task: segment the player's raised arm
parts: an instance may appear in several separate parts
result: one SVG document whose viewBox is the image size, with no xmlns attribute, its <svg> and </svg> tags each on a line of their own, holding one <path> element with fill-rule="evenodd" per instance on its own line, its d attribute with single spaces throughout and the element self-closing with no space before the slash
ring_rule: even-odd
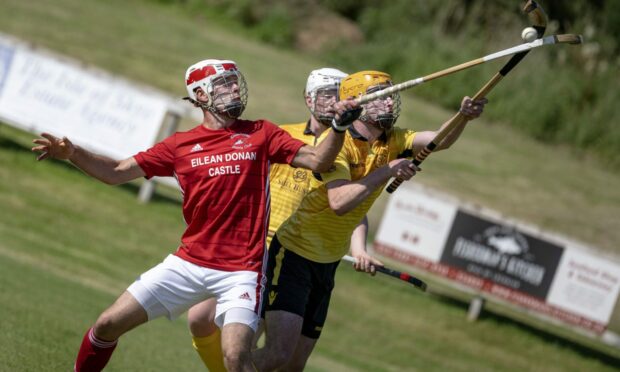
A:
<svg viewBox="0 0 620 372">
<path fill-rule="evenodd" d="M 40 153 L 36 160 L 40 161 L 49 158 L 64 160 L 68 160 L 81 170 L 93 177 L 107 184 L 114 185 L 124 183 L 137 178 L 144 176 L 145 174 L 133 157 L 120 161 L 104 156 L 93 153 L 79 146 L 73 144 L 67 137 L 59 138 L 47 133 L 42 133 L 42 138 L 33 139 L 33 143 L 37 145 L 32 147 L 32 151 Z"/>
<path fill-rule="evenodd" d="M 479 100 L 474 100 L 469 97 L 463 97 L 459 111 L 464 117 L 466 121 L 470 121 L 479 117 L 483 112 L 485 105 L 489 102 L 485 97 Z M 437 131 L 422 131 L 417 133 L 413 142 L 413 146 L 414 154 L 416 154 L 426 147 L 430 142 L 434 140 L 439 133 L 450 124 L 451 119 L 444 123 Z M 438 143 L 436 148 L 432 151 L 434 152 L 447 149 L 459 138 L 465 127 L 465 125 L 458 125 Z"/>
</svg>

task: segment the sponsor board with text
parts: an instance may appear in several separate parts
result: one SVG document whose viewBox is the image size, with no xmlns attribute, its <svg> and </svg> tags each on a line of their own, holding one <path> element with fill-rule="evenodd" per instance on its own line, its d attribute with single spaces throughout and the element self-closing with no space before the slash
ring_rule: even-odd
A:
<svg viewBox="0 0 620 372">
<path fill-rule="evenodd" d="M 526 234 L 511 226 L 502 225 L 499 221 L 494 221 L 459 210 L 456 216 L 441 257 L 441 263 L 457 268 L 465 272 L 515 290 L 521 291 L 539 299 L 545 299 L 564 249 L 557 245 Z"/>
<path fill-rule="evenodd" d="M 531 233 L 531 227 L 524 229 L 514 223 L 504 221 L 494 213 L 460 204 L 452 199 L 429 192 L 418 186 L 402 187 L 391 196 L 374 243 L 377 252 L 429 273 L 443 277 L 497 299 L 534 311 L 544 316 L 599 333 L 605 332 L 620 293 L 620 264 L 615 260 L 598 257 L 591 252 L 578 248 L 569 239 L 563 240 L 555 235 L 548 239 L 543 232 Z"/>
<path fill-rule="evenodd" d="M 100 153 L 118 159 L 126 158 L 151 146 L 155 141 L 167 112 L 172 106 L 168 97 L 147 89 L 139 89 L 128 82 L 94 70 L 83 68 L 75 62 L 63 59 L 0 36 L 0 119 L 20 129 L 36 133 L 48 132 L 57 136 L 68 136 L 76 143 Z"/>
</svg>

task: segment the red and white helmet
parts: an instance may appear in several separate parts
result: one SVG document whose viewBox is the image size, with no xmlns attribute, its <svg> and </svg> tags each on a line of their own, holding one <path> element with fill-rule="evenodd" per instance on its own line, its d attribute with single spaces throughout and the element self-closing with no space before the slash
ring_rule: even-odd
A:
<svg viewBox="0 0 620 372">
<path fill-rule="evenodd" d="M 209 101 L 206 105 L 198 104 L 201 106 L 213 112 L 230 116 L 238 117 L 246 106 L 247 102 L 247 85 L 243 76 L 234 61 L 230 60 L 207 59 L 196 63 L 189 67 L 186 72 L 185 78 L 188 97 L 192 102 L 197 103 L 196 90 L 199 88 L 209 95 Z M 222 80 L 219 78 L 224 78 L 224 82 L 229 77 L 236 77 L 236 82 L 239 87 L 239 100 L 226 106 L 232 106 L 217 110 L 214 105 L 214 101 L 216 97 L 213 96 L 214 86 L 213 82 Z"/>
</svg>

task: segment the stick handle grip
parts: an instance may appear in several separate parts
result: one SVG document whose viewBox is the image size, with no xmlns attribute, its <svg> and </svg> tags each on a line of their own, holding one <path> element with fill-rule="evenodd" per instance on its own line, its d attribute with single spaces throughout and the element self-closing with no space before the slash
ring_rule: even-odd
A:
<svg viewBox="0 0 620 372">
<path fill-rule="evenodd" d="M 409 283 L 413 285 L 423 291 L 426 291 L 427 287 L 427 284 L 421 280 L 407 273 L 395 270 L 380 266 L 376 266 L 376 271 L 396 278 Z"/>
<path fill-rule="evenodd" d="M 421 290 L 424 291 L 427 289 L 427 284 L 421 280 L 407 273 L 391 269 L 384 266 L 375 266 L 376 271 L 381 273 L 401 280 L 409 283 Z M 345 255 L 342 260 L 352 263 L 356 263 L 356 259 L 349 255 Z"/>
</svg>

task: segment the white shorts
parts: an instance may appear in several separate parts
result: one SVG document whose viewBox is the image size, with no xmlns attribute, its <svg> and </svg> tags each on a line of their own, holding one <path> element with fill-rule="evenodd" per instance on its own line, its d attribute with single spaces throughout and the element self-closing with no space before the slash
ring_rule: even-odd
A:
<svg viewBox="0 0 620 372">
<path fill-rule="evenodd" d="M 264 283 L 264 276 L 259 274 L 251 271 L 224 271 L 207 268 L 188 262 L 174 255 L 169 255 L 164 261 L 141 275 L 126 291 L 130 292 L 147 312 L 149 321 L 163 315 L 172 320 L 186 311 L 192 306 L 208 298 L 217 297 L 215 320 L 219 327 L 232 322 L 245 324 L 256 330 Z M 226 312 L 232 309 L 236 309 L 226 316 Z"/>
</svg>

